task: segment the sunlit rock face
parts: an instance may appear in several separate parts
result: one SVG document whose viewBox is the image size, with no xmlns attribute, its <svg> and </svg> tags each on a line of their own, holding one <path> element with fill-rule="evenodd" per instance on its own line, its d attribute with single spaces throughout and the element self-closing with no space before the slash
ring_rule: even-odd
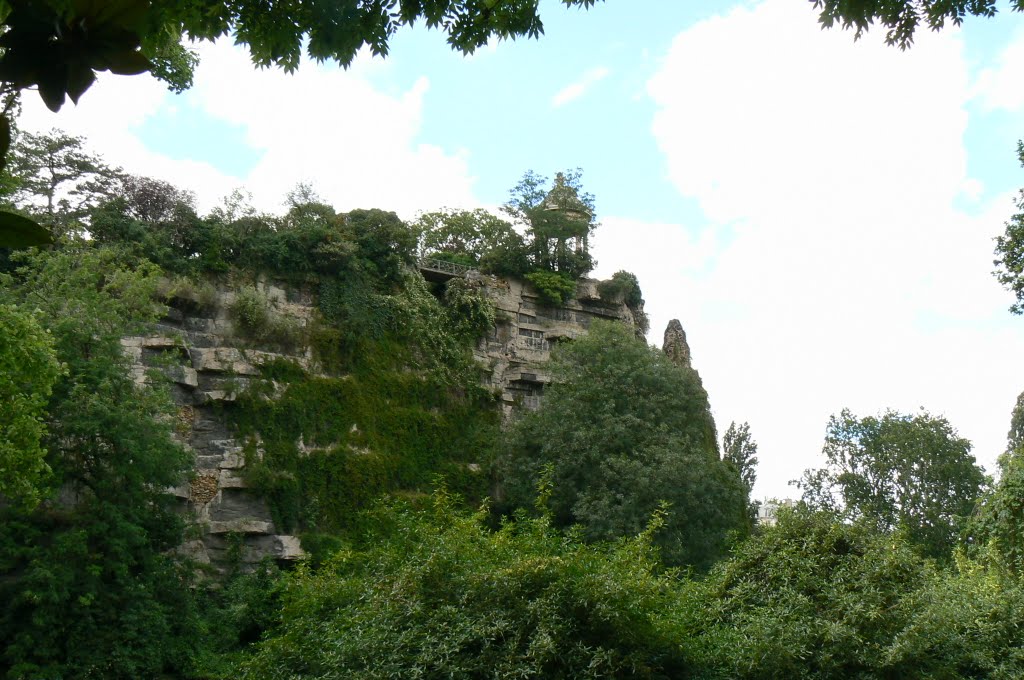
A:
<svg viewBox="0 0 1024 680">
<path fill-rule="evenodd" d="M 691 355 L 690 348 L 687 342 L 686 335 L 679 320 L 675 318 L 669 322 L 664 334 L 663 351 L 668 358 L 678 365 L 689 367 L 691 366 Z"/>
</svg>

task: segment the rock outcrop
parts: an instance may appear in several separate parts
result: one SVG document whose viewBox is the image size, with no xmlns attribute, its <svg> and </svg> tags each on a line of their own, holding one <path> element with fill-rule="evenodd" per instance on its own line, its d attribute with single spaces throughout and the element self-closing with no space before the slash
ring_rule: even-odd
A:
<svg viewBox="0 0 1024 680">
<path fill-rule="evenodd" d="M 691 367 L 691 352 L 686 338 L 686 334 L 681 325 L 679 319 L 674 319 L 669 322 L 664 334 L 663 349 L 664 354 L 672 361 L 678 365 L 687 367 Z"/>
</svg>

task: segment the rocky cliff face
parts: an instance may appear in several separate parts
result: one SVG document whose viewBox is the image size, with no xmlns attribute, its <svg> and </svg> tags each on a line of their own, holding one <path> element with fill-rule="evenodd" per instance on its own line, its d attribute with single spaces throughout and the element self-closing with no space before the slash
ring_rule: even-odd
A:
<svg viewBox="0 0 1024 680">
<path fill-rule="evenodd" d="M 286 561 L 304 555 L 297 537 L 277 532 L 266 503 L 248 488 L 242 473 L 245 463 L 241 444 L 235 440 L 219 409 L 224 402 L 233 400 L 268 360 L 287 358 L 308 367 L 311 353 L 305 347 L 294 353 L 272 352 L 247 348 L 229 312 L 239 292 L 223 285 L 202 295 L 186 294 L 173 300 L 168 313 L 150 336 L 124 338 L 121 343 L 132 360 L 136 381 L 148 380 L 154 367 L 170 379 L 172 395 L 177 405 L 176 438 L 195 454 L 195 474 L 190 481 L 172 490 L 198 526 L 197 536 L 183 545 L 181 550 L 200 563 L 222 568 L 234 559 L 250 565 L 269 555 Z M 278 314 L 304 326 L 314 314 L 313 297 L 306 292 L 260 282 L 255 286 L 274 306 Z"/>
<path fill-rule="evenodd" d="M 122 342 L 138 382 L 154 379 L 152 371 L 160 371 L 169 381 L 177 407 L 176 437 L 195 455 L 195 474 L 191 480 L 172 491 L 182 502 L 182 510 L 194 518 L 197 532 L 181 549 L 195 560 L 222 571 L 233 560 L 249 566 L 268 556 L 289 561 L 304 555 L 297 537 L 277 530 L 267 503 L 246 485 L 242 442 L 236 440 L 221 410 L 260 373 L 260 366 L 278 360 L 295 361 L 305 369 L 317 372 L 311 348 L 299 346 L 289 351 L 254 348 L 230 312 L 240 293 L 237 287 L 222 284 L 198 293 L 178 294 L 165 318 L 149 336 L 125 338 Z M 617 319 L 634 324 L 633 312 L 618 300 L 601 300 L 596 281 L 586 279 L 579 284 L 576 297 L 560 308 L 540 306 L 536 293 L 526 283 L 473 275 L 496 304 L 498 319 L 491 333 L 480 341 L 473 355 L 484 370 L 484 382 L 499 392 L 505 416 L 517 408 L 537 408 L 544 385 L 550 381 L 547 365 L 553 344 L 583 335 L 594 318 Z M 256 292 L 272 305 L 275 316 L 301 329 L 315 316 L 316 301 L 310 291 L 263 281 L 255 285 Z"/>
<path fill-rule="evenodd" d="M 538 295 L 529 284 L 522 281 L 484 277 L 482 282 L 497 308 L 497 319 L 493 332 L 481 341 L 475 352 L 476 359 L 485 370 L 485 381 L 501 393 L 501 402 L 506 416 L 519 407 L 534 409 L 538 407 L 543 388 L 551 381 L 547 366 L 552 347 L 558 343 L 584 335 L 593 319 L 618 320 L 636 326 L 635 312 L 618 299 L 606 300 L 601 297 L 596 279 L 584 279 L 578 284 L 575 297 L 559 308 L 545 307 L 538 302 Z"/>
</svg>

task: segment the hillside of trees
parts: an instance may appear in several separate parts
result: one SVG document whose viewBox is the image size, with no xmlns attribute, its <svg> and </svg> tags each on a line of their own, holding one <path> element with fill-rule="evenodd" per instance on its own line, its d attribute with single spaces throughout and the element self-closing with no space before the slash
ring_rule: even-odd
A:
<svg viewBox="0 0 1024 680">
<path fill-rule="evenodd" d="M 305 186 L 291 191 L 283 215 L 259 214 L 238 193 L 202 216 L 188 191 L 109 167 L 80 138 L 23 133 L 16 143 L 4 183 L 7 208 L 52 228 L 55 246 L 4 250 L 0 270 L 0 602 L 0 675 L 7 678 L 403 678 L 407 677 L 878 678 L 1017 678 L 1024 675 L 1024 645 L 1018 628 L 1024 612 L 1024 400 L 1008 415 L 1011 429 L 996 481 L 986 476 L 951 423 L 931 413 L 836 414 L 826 426 L 825 467 L 803 474 L 801 502 L 771 526 L 756 526 L 750 494 L 756 474 L 756 436 L 745 423 L 729 425 L 721 439 L 698 373 L 673 361 L 621 323 L 595 323 L 587 336 L 557 347 L 550 367 L 554 380 L 539 408 L 502 427 L 493 395 L 481 387 L 470 349 L 494 325 L 494 306 L 472 285 L 426 283 L 414 265 L 423 254 L 534 282 L 550 305 L 562 302 L 589 268 L 596 207 L 575 171 L 548 180 L 530 172 L 512 191 L 504 213 L 442 211 L 408 223 L 378 208 L 338 214 Z M 210 280 L 246 282 L 259 274 L 300 283 L 317 291 L 317 323 L 300 330 L 275 326 L 257 300 L 242 298 L 233 312 L 252 343 L 300 343 L 313 348 L 318 371 L 287 363 L 268 366 L 223 413 L 240 437 L 258 434 L 264 455 L 247 473 L 282 525 L 299 534 L 310 557 L 294 566 L 268 562 L 215 577 L 175 549 L 194 531 L 166 491 L 192 474 L 190 455 L 174 438 L 173 403 L 165 383 L 134 383 L 119 339 L 151 326 L 184 289 L 198 302 Z M 628 302 L 643 303 L 637 279 L 624 271 L 610 282 Z"/>
</svg>

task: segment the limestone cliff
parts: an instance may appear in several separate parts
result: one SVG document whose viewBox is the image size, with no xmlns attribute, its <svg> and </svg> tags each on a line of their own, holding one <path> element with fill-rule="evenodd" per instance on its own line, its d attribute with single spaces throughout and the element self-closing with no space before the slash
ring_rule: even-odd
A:
<svg viewBox="0 0 1024 680">
<path fill-rule="evenodd" d="M 575 338 L 585 333 L 593 319 L 619 320 L 634 326 L 638 323 L 634 315 L 643 310 L 632 310 L 619 299 L 601 299 L 597 280 L 584 279 L 579 282 L 574 298 L 561 307 L 553 308 L 540 304 L 538 294 L 529 284 L 519 280 L 484 277 L 483 283 L 497 310 L 497 319 L 493 332 L 481 341 L 475 352 L 476 359 L 485 370 L 485 380 L 501 393 L 501 400 L 506 416 L 518 405 L 532 409 L 538 406 L 543 387 L 551 381 L 547 367 L 552 347 L 557 343 Z"/>
<path fill-rule="evenodd" d="M 228 311 L 238 295 L 237 289 L 222 284 L 205 293 L 206 300 L 188 292 L 172 299 L 168 313 L 150 336 L 124 338 L 121 343 L 132 360 L 136 381 L 148 380 L 147 373 L 156 366 L 171 382 L 172 395 L 177 405 L 176 438 L 195 454 L 195 474 L 190 481 L 172 490 L 200 528 L 199 536 L 185 543 L 182 550 L 200 563 L 224 565 L 234 550 L 242 563 L 252 564 L 269 555 L 286 561 L 303 555 L 298 538 L 276 530 L 266 503 L 248 489 L 242 473 L 245 463 L 240 442 L 236 441 L 219 409 L 221 403 L 232 400 L 252 377 L 259 375 L 259 366 L 273 359 L 286 358 L 308 366 L 311 357 L 307 347 L 288 354 L 247 348 Z M 262 282 L 255 284 L 282 316 L 293 319 L 296 324 L 306 325 L 314 312 L 313 299 L 307 292 Z"/>
<path fill-rule="evenodd" d="M 195 455 L 195 473 L 190 481 L 172 490 L 182 503 L 182 510 L 193 517 L 198 530 L 182 550 L 197 561 L 221 570 L 232 559 L 250 565 L 268 556 L 283 560 L 296 559 L 304 554 L 297 537 L 277 527 L 268 503 L 247 484 L 242 441 L 238 441 L 224 415 L 224 403 L 233 401 L 269 362 L 291 361 L 316 374 L 318 370 L 311 348 L 300 345 L 287 350 L 250 341 L 231 311 L 240 294 L 240 286 L 221 282 L 199 293 L 188 291 L 172 297 L 168 314 L 149 336 L 125 338 L 123 344 L 138 381 L 151 380 L 155 368 L 168 378 L 177 407 L 177 438 Z M 485 383 L 500 395 L 501 408 L 507 417 L 515 408 L 537 408 L 544 385 L 550 381 L 547 365 L 553 344 L 585 334 L 593 319 L 615 319 L 634 324 L 634 312 L 619 300 L 601 299 L 596 280 L 581 280 L 575 297 L 559 308 L 544 307 L 528 283 L 469 273 L 494 302 L 498 317 L 492 330 L 473 350 Z M 308 289 L 265 281 L 256 282 L 255 291 L 272 305 L 275 316 L 299 328 L 307 327 L 316 316 L 316 298 Z"/>
</svg>

